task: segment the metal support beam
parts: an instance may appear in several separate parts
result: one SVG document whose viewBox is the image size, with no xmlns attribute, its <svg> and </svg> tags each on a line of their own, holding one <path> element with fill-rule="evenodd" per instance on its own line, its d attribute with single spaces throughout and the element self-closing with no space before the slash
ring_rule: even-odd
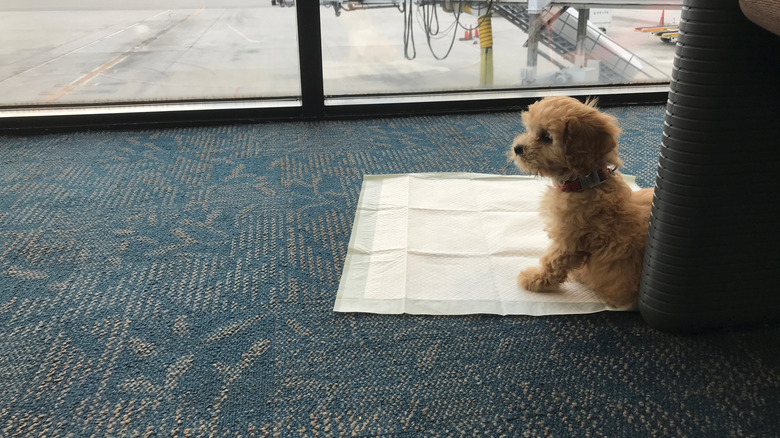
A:
<svg viewBox="0 0 780 438">
<path fill-rule="evenodd" d="M 578 9 L 578 21 L 576 47 L 575 53 L 574 66 L 581 68 L 587 66 L 587 58 L 585 48 L 585 42 L 587 41 L 587 37 L 589 14 L 589 9 Z"/>
<path fill-rule="evenodd" d="M 538 36 L 542 27 L 535 24 L 540 20 L 541 14 L 537 13 L 529 13 L 529 17 L 528 22 L 530 23 L 528 31 L 527 52 L 527 56 L 526 69 L 523 70 L 522 83 L 527 84 L 531 84 L 535 83 L 536 77 L 538 54 Z"/>
</svg>

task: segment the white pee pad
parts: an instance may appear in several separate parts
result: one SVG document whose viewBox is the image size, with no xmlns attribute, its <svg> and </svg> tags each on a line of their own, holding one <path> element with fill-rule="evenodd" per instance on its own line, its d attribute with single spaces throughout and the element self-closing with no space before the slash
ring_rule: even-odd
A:
<svg viewBox="0 0 780 438">
<path fill-rule="evenodd" d="M 477 314 L 513 314 L 536 315 L 589 313 L 607 310 L 621 310 L 603 303 L 594 292 L 575 282 L 563 283 L 559 291 L 538 293 L 524 290 L 516 284 L 516 276 L 524 268 L 537 265 L 549 241 L 538 213 L 538 203 L 549 182 L 531 177 L 490 175 L 467 173 L 424 173 L 420 174 L 368 175 L 364 177 L 334 311 L 397 314 L 402 313 L 444 315 Z M 636 188 L 632 178 L 628 177 L 630 183 Z"/>
</svg>

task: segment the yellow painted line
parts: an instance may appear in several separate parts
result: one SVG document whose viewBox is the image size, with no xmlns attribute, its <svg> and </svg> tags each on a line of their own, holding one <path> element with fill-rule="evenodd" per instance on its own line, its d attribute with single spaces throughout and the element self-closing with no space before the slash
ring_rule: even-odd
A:
<svg viewBox="0 0 780 438">
<path fill-rule="evenodd" d="M 46 98 L 45 103 L 51 103 L 91 80 L 95 77 L 111 68 L 121 62 L 144 46 L 146 41 L 125 52 L 108 62 L 102 65 L 81 77 L 66 86 L 58 92 Z M 201 6 L 201 8 L 191 13 L 184 19 L 179 22 L 180 23 L 198 14 L 206 8 Z"/>
<path fill-rule="evenodd" d="M 207 8 L 203 7 L 201 7 L 201 8 L 195 11 L 188 16 L 185 20 L 190 18 L 198 14 Z"/>
<path fill-rule="evenodd" d="M 122 54 L 105 64 L 78 79 L 65 87 L 57 93 L 48 97 L 45 102 L 49 103 L 54 102 L 64 95 L 69 93 L 78 87 L 88 82 L 96 76 L 112 67 L 127 58 L 131 54 L 135 52 L 138 48 L 134 48 L 129 51 Z"/>
</svg>

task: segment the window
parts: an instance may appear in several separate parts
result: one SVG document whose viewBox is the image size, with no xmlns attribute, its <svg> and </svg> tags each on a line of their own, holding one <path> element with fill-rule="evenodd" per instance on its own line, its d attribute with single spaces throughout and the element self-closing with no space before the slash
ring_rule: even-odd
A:
<svg viewBox="0 0 780 438">
<path fill-rule="evenodd" d="M 0 106 L 33 105 L 86 104 L 262 98 L 297 98 L 301 92 L 298 60 L 296 12 L 282 0 L 252 1 L 139 0 L 115 2 L 73 0 L 13 1 L 3 1 L 0 11 Z"/>
<path fill-rule="evenodd" d="M 620 9 L 576 9 L 572 7 L 551 5 L 537 12 L 531 11 L 525 2 L 459 2 L 365 1 L 361 3 L 323 2 L 321 13 L 324 87 L 327 96 L 550 87 L 656 83 L 666 83 L 669 79 L 674 51 L 672 37 L 662 38 L 651 32 L 638 32 L 663 23 L 672 30 L 679 21 L 679 11 Z"/>
<path fill-rule="evenodd" d="M 603 8 L 626 5 L 616 1 L 588 2 L 588 9 L 543 1 L 376 0 L 300 2 L 290 0 L 140 0 L 113 2 L 94 0 L 7 0 L 0 4 L 0 122 L 49 111 L 100 108 L 112 114 L 157 112 L 188 105 L 193 109 L 262 108 L 271 110 L 298 108 L 294 114 L 316 117 L 339 113 L 338 107 L 407 99 L 444 103 L 474 99 L 494 102 L 496 95 L 531 98 L 551 93 L 576 95 L 666 91 L 671 69 L 682 0 L 634 0 L 630 6 L 643 9 Z"/>
</svg>

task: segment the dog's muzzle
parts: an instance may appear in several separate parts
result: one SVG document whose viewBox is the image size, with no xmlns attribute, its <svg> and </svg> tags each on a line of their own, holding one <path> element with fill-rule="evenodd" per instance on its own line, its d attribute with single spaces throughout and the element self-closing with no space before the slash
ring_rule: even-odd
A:
<svg viewBox="0 0 780 438">
<path fill-rule="evenodd" d="M 517 145 L 515 145 L 513 149 L 515 154 L 518 155 L 518 156 L 523 154 L 523 145 L 519 144 Z"/>
</svg>

